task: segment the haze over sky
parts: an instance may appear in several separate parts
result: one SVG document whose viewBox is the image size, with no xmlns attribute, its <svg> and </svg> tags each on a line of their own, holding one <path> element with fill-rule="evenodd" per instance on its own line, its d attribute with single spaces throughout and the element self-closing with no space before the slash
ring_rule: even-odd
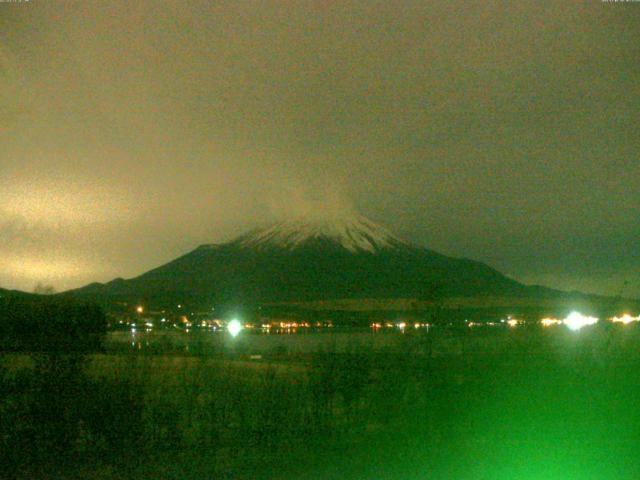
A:
<svg viewBox="0 0 640 480">
<path fill-rule="evenodd" d="M 69 2 L 34 0 L 0 6 L 0 287 L 32 290 L 37 281 L 52 284 L 58 290 L 142 273 L 202 244 L 226 240 L 250 227 L 304 211 L 356 209 L 409 240 L 449 255 L 478 259 L 521 281 L 616 295 L 627 281 L 623 295 L 640 297 L 640 3 L 560 2 L 345 2 L 235 1 L 223 2 L 95 1 Z"/>
</svg>

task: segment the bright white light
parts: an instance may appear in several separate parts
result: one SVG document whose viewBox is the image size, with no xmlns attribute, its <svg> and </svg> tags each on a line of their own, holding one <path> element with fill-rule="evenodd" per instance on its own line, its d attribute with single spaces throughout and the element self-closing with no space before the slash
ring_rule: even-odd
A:
<svg viewBox="0 0 640 480">
<path fill-rule="evenodd" d="M 519 321 L 515 319 L 509 319 L 507 322 L 507 324 L 511 327 L 516 327 L 519 323 Z"/>
<path fill-rule="evenodd" d="M 594 317 L 585 316 L 577 312 L 572 312 L 568 317 L 564 319 L 563 323 L 570 329 L 576 331 L 580 329 L 585 326 L 592 325 L 598 322 L 598 318 Z"/>
<path fill-rule="evenodd" d="M 640 321 L 640 315 L 636 317 L 632 317 L 630 314 L 626 313 L 620 317 L 615 316 L 610 319 L 612 322 L 619 323 L 627 324 L 631 323 L 635 321 Z"/>
<path fill-rule="evenodd" d="M 406 323 L 405 322 L 401 322 L 397 324 L 397 327 L 401 329 L 404 329 L 406 327 Z"/>
<path fill-rule="evenodd" d="M 235 337 L 239 334 L 242 329 L 243 328 L 241 324 L 237 319 L 232 319 L 227 326 L 227 328 L 228 332 L 234 337 Z"/>
</svg>

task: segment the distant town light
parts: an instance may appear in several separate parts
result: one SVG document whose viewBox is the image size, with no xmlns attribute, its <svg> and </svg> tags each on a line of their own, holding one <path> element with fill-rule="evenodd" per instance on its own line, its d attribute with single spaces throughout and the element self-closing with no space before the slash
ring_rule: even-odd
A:
<svg viewBox="0 0 640 480">
<path fill-rule="evenodd" d="M 237 319 L 232 319 L 227 326 L 227 328 L 228 332 L 234 337 L 235 337 L 239 334 L 242 329 L 243 328 L 241 324 Z"/>
<path fill-rule="evenodd" d="M 640 321 L 640 315 L 636 317 L 634 317 L 627 313 L 626 313 L 619 317 L 615 316 L 610 319 L 611 321 L 615 323 L 619 323 L 628 324 L 636 321 Z"/>
<path fill-rule="evenodd" d="M 595 317 L 586 316 L 574 311 L 562 321 L 570 330 L 576 331 L 580 329 L 585 326 L 592 325 L 598 322 L 599 319 Z"/>
<path fill-rule="evenodd" d="M 541 325 L 544 327 L 549 327 L 554 325 L 558 325 L 562 323 L 562 321 L 554 318 L 544 318 L 540 320 Z"/>
<path fill-rule="evenodd" d="M 507 322 L 507 324 L 511 327 L 516 327 L 518 325 L 519 321 L 515 319 L 509 319 Z"/>
<path fill-rule="evenodd" d="M 144 310 L 143 306 L 138 306 L 136 309 L 137 313 L 141 313 L 140 314 L 144 312 Z"/>
</svg>

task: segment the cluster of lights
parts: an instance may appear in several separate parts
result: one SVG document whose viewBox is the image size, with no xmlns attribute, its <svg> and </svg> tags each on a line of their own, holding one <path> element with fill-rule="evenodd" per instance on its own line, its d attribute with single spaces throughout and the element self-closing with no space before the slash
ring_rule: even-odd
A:
<svg viewBox="0 0 640 480">
<path fill-rule="evenodd" d="M 615 323 L 629 324 L 633 322 L 637 322 L 640 321 L 640 315 L 635 317 L 634 317 L 627 313 L 625 313 L 620 317 L 614 316 L 609 320 Z"/>
<path fill-rule="evenodd" d="M 519 325 L 524 323 L 523 321 L 512 317 L 510 314 L 505 320 L 504 318 L 500 320 L 500 323 L 504 324 L 505 322 L 509 327 L 513 328 Z M 490 323 L 490 325 L 495 325 L 492 323 Z"/>
<path fill-rule="evenodd" d="M 383 328 L 397 328 L 403 330 L 409 325 L 403 321 L 399 321 L 398 323 L 394 323 L 388 322 L 384 323 L 377 322 L 371 323 L 370 327 L 375 330 Z M 424 328 L 429 328 L 431 324 L 427 323 L 416 323 L 418 322 L 412 324 L 415 329 Z"/>
<path fill-rule="evenodd" d="M 563 320 L 559 320 L 554 318 L 543 318 L 540 322 L 544 327 L 548 327 L 556 325 L 563 324 L 572 330 L 578 330 L 582 327 L 595 324 L 600 320 L 596 317 L 586 316 L 581 314 L 578 312 L 573 312 Z M 616 323 L 621 323 L 626 325 L 635 322 L 640 322 L 640 315 L 635 317 L 625 312 L 621 317 L 616 316 L 609 318 L 609 321 Z"/>
<path fill-rule="evenodd" d="M 283 329 L 302 328 L 308 328 L 311 326 L 310 323 L 306 322 L 279 322 L 279 327 Z"/>
<path fill-rule="evenodd" d="M 598 317 L 587 316 L 575 311 L 562 320 L 555 318 L 547 317 L 540 319 L 540 323 L 544 328 L 563 324 L 575 332 L 586 326 L 593 325 L 599 321 Z M 270 324 L 261 324 L 262 329 L 268 331 L 276 325 L 283 329 L 309 328 L 312 324 L 305 322 L 281 322 Z M 621 316 L 609 317 L 609 321 L 626 325 L 635 322 L 640 322 L 640 315 L 633 316 L 626 312 Z M 227 323 L 227 331 L 235 338 L 243 328 L 252 328 L 253 324 L 242 325 L 236 318 Z M 397 328 L 403 331 L 408 325 L 403 320 L 395 323 L 387 322 L 383 324 L 377 322 L 371 324 L 371 328 L 375 330 L 383 328 Z M 505 323 L 512 328 L 524 323 L 523 321 L 510 316 L 505 319 L 501 319 L 500 323 Z M 223 327 L 219 321 L 203 321 L 199 322 L 201 327 L 209 327 L 215 329 Z M 470 322 L 466 321 L 469 327 L 489 325 L 490 326 L 499 325 L 499 323 L 490 322 Z M 193 325 L 186 316 L 182 316 L 181 320 L 187 331 Z M 430 327 L 430 323 L 413 323 L 414 328 Z M 144 313 L 144 307 L 140 305 L 135 308 L 138 314 Z M 153 323 L 146 321 L 145 326 L 148 332 L 153 327 Z M 130 323 L 132 333 L 136 333 L 136 323 Z M 315 326 L 333 326 L 332 324 L 322 325 L 319 321 Z M 166 322 L 166 318 L 162 318 L 161 323 Z M 182 304 L 177 306 L 182 309 Z M 124 323 L 121 319 L 119 323 Z"/>
<path fill-rule="evenodd" d="M 560 319 L 546 317 L 546 318 L 541 319 L 540 322 L 543 327 L 549 327 L 562 324 L 562 320 L 558 320 Z"/>
<path fill-rule="evenodd" d="M 475 322 L 471 321 L 467 323 L 468 328 L 477 327 L 483 327 L 488 326 L 492 327 L 497 326 L 505 322 L 494 322 L 490 321 L 480 322 Z M 427 328 L 430 324 L 426 324 Z"/>
<path fill-rule="evenodd" d="M 563 324 L 571 330 L 576 331 L 586 326 L 592 325 L 596 324 L 599 320 L 597 317 L 587 316 L 575 311 L 569 314 L 566 318 L 562 320 L 555 318 L 547 317 L 540 320 L 540 324 L 544 327 L 550 327 Z"/>
<path fill-rule="evenodd" d="M 515 327 L 519 324 L 522 323 L 521 321 L 514 318 L 509 318 L 506 323 L 510 326 L 508 327 Z"/>
<path fill-rule="evenodd" d="M 565 319 L 561 320 L 556 318 L 548 317 L 542 318 L 539 323 L 545 328 L 564 324 L 570 329 L 576 331 L 588 325 L 593 325 L 600 320 L 596 317 L 587 316 L 575 311 L 568 315 Z M 520 324 L 525 323 L 520 320 L 511 317 L 510 316 L 506 322 L 512 328 Z"/>
</svg>

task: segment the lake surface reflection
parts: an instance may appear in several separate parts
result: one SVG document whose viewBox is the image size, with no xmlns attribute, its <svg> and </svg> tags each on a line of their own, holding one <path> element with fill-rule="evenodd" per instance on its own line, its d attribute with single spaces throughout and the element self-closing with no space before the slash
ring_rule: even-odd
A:
<svg viewBox="0 0 640 480">
<path fill-rule="evenodd" d="M 444 354 L 459 354 L 475 351 L 490 352 L 499 348 L 504 343 L 500 340 L 510 333 L 502 329 L 493 329 L 480 332 L 463 332 L 444 330 L 440 331 L 436 330 L 404 333 L 400 331 L 378 332 L 369 328 L 334 328 L 315 331 L 300 332 L 293 334 L 268 334 L 248 331 L 244 331 L 235 337 L 223 331 L 146 331 L 131 332 L 127 331 L 110 332 L 107 337 L 106 348 L 108 352 L 114 352 L 179 353 L 211 355 L 234 354 L 254 356 L 269 355 L 286 355 L 307 354 L 321 351 L 342 353 L 346 352 L 365 351 L 384 353 L 402 350 L 433 355 Z"/>
</svg>

